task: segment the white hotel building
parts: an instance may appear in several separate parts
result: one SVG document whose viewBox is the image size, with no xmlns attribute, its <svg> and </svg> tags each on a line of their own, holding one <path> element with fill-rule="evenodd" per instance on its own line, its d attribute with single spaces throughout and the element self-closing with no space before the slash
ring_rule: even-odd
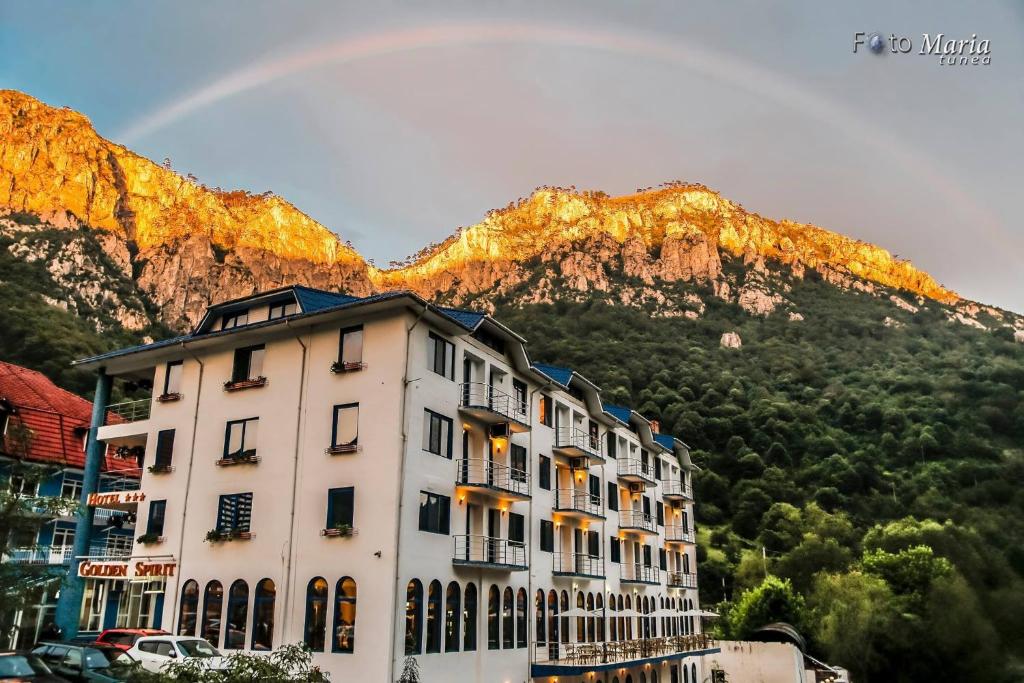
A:
<svg viewBox="0 0 1024 683">
<path fill-rule="evenodd" d="M 190 335 L 79 361 L 99 372 L 98 396 L 117 378 L 155 387 L 145 405 L 111 406 L 132 419 L 93 428 L 102 444 L 144 448 L 143 474 L 134 505 L 145 543 L 136 544 L 126 578 L 166 573 L 161 611 L 141 626 L 159 625 L 175 633 L 202 635 L 224 650 L 264 650 L 304 640 L 334 680 L 395 681 L 407 656 L 416 657 L 425 682 L 603 681 L 607 683 L 694 683 L 705 679 L 701 656 L 718 651 L 701 632 L 688 448 L 634 411 L 602 403 L 598 387 L 571 370 L 531 362 L 523 339 L 487 315 L 435 306 L 406 291 L 359 298 L 294 286 L 215 305 Z M 93 557 L 83 581 L 83 599 L 77 613 L 103 609 L 104 567 L 118 565 Z"/>
</svg>

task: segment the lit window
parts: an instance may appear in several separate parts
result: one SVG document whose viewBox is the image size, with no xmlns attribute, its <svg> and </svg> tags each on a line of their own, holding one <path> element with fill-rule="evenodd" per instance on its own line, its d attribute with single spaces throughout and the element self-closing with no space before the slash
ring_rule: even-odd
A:
<svg viewBox="0 0 1024 683">
<path fill-rule="evenodd" d="M 343 577 L 338 582 L 336 588 L 335 612 L 332 647 L 332 651 L 338 653 L 350 653 L 354 652 L 356 618 L 356 608 L 357 588 L 356 583 L 351 577 Z"/>
<path fill-rule="evenodd" d="M 314 577 L 307 586 L 304 643 L 314 652 L 323 652 L 325 647 L 325 632 L 327 619 L 328 585 L 325 579 L 321 577 Z"/>
</svg>

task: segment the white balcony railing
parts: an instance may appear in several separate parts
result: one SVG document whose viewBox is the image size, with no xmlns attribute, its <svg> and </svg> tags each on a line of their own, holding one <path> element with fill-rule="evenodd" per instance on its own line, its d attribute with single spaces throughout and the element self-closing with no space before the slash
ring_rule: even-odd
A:
<svg viewBox="0 0 1024 683">
<path fill-rule="evenodd" d="M 119 416 L 126 422 L 133 422 L 146 420 L 150 417 L 151 399 L 147 398 L 146 399 L 130 400 L 114 404 L 108 405 L 108 411 L 115 413 Z"/>
<path fill-rule="evenodd" d="M 695 543 L 695 534 L 691 528 L 678 525 L 665 526 L 665 540 L 670 542 Z"/>
<path fill-rule="evenodd" d="M 697 577 L 695 573 L 679 572 L 668 572 L 668 586 L 675 588 L 684 588 L 693 589 L 697 588 Z"/>
<path fill-rule="evenodd" d="M 635 458 L 621 458 L 617 460 L 617 471 L 619 476 L 636 477 L 643 479 L 653 484 L 655 482 L 654 475 L 654 469 L 650 464 Z"/>
<path fill-rule="evenodd" d="M 560 426 L 556 431 L 555 448 L 560 450 L 577 452 L 582 455 L 602 458 L 603 451 L 600 439 L 584 430 L 574 426 Z"/>
<path fill-rule="evenodd" d="M 34 546 L 9 549 L 3 561 L 15 564 L 60 565 L 69 563 L 73 555 L 73 545 L 63 546 Z"/>
<path fill-rule="evenodd" d="M 453 561 L 458 564 L 485 564 L 520 569 L 526 569 L 526 551 L 524 543 L 501 538 L 476 535 L 458 535 L 453 537 L 454 544 Z"/>
<path fill-rule="evenodd" d="M 598 517 L 603 517 L 603 513 L 600 495 L 594 495 L 585 490 L 567 489 L 558 489 L 556 492 L 556 498 L 555 509 L 561 511 L 575 511 Z"/>
<path fill-rule="evenodd" d="M 593 555 L 573 552 L 569 553 L 555 552 L 553 556 L 553 572 L 557 574 L 579 576 L 583 576 L 603 578 L 605 574 L 605 567 L 603 558 L 599 555 Z"/>
<path fill-rule="evenodd" d="M 683 498 L 687 500 L 693 500 L 693 495 L 692 486 L 683 482 L 676 480 L 663 480 L 661 484 L 663 496 L 667 497 L 671 496 Z"/>
<path fill-rule="evenodd" d="M 485 487 L 513 493 L 522 496 L 530 496 L 530 485 L 529 476 L 526 471 L 510 467 L 503 464 L 481 458 L 479 459 L 460 459 L 456 461 L 457 473 L 457 483 L 463 485 Z"/>
<path fill-rule="evenodd" d="M 573 667 L 588 667 L 601 664 L 622 664 L 628 667 L 630 663 L 652 658 L 681 653 L 701 651 L 716 648 L 718 643 L 705 633 L 699 634 L 590 643 L 546 642 L 537 642 L 533 643 L 534 663 L 557 666 L 562 665 Z M 610 619 L 615 617 L 614 610 L 606 613 Z"/>
<path fill-rule="evenodd" d="M 656 521 L 652 515 L 638 510 L 626 510 L 619 513 L 619 527 L 623 529 L 637 529 L 653 533 L 656 532 Z"/>
<path fill-rule="evenodd" d="M 479 382 L 466 382 L 461 384 L 460 408 L 479 410 L 484 410 L 510 420 L 525 424 L 529 422 L 526 402 L 519 400 L 491 384 Z"/>
</svg>

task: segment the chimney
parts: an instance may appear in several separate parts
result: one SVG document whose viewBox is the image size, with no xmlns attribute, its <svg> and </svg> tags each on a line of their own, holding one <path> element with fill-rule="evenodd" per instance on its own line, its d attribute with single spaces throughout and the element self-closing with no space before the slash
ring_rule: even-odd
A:
<svg viewBox="0 0 1024 683">
<path fill-rule="evenodd" d="M 660 434 L 660 421 L 652 419 L 650 421 L 651 429 L 654 434 Z"/>
</svg>

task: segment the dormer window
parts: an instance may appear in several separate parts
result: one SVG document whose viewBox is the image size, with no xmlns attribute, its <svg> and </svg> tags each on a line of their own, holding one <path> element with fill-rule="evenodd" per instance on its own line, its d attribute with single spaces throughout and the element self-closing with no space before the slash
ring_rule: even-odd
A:
<svg viewBox="0 0 1024 683">
<path fill-rule="evenodd" d="M 222 323 L 222 329 L 225 330 L 231 329 L 246 325 L 248 324 L 248 309 L 239 311 L 233 313 L 225 314 Z"/>
<path fill-rule="evenodd" d="M 268 320 L 273 320 L 293 315 L 298 312 L 298 307 L 296 302 L 283 302 L 270 305 L 269 310 Z"/>
</svg>

